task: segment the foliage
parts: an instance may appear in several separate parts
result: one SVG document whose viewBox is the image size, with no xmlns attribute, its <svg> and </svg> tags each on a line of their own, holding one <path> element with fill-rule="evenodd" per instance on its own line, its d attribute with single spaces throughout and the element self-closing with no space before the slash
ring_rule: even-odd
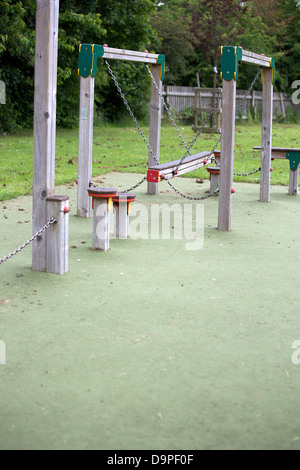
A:
<svg viewBox="0 0 300 470">
<path fill-rule="evenodd" d="M 218 74 L 213 72 L 215 66 L 219 71 L 220 59 L 220 45 L 241 45 L 245 49 L 274 57 L 276 61 L 276 91 L 293 93 L 292 82 L 300 79 L 300 11 L 299 2 L 295 0 L 249 0 L 242 2 L 237 0 L 112 0 L 104 2 L 100 0 L 60 0 L 57 107 L 57 125 L 67 127 L 77 125 L 79 104 L 78 49 L 80 43 L 105 43 L 112 47 L 158 52 L 166 55 L 166 73 L 165 84 L 196 86 L 196 72 L 200 75 L 201 86 L 222 85 Z M 35 0 L 0 0 L 0 79 L 6 84 L 6 105 L 0 105 L 0 133 L 32 126 L 33 116 L 35 33 Z M 149 76 L 144 66 L 116 61 L 111 66 L 134 113 L 138 119 L 143 119 L 148 113 L 150 86 Z M 109 76 L 103 62 L 99 61 L 98 72 L 95 83 L 95 99 L 98 116 L 105 121 L 122 121 L 128 113 Z M 239 88 L 247 89 L 257 71 L 255 67 L 244 65 L 239 70 Z M 258 80 L 256 88 L 261 86 Z"/>
<path fill-rule="evenodd" d="M 150 24 L 150 17 L 155 5 L 154 0 L 115 0 L 111 2 L 103 2 L 99 0 L 60 0 L 58 57 L 57 120 L 58 126 L 69 127 L 76 125 L 78 121 L 79 98 L 78 57 L 79 43 L 99 44 L 108 43 L 113 47 L 141 50 L 145 50 L 150 43 L 155 43 L 155 33 Z M 7 102 L 0 109 L 0 131 L 11 131 L 19 126 L 26 127 L 32 126 L 33 116 L 33 89 L 35 38 L 35 14 L 36 2 L 32 0 L 0 0 L 1 15 L 0 20 L 0 79 L 5 82 Z M 123 91 L 130 97 L 134 97 L 131 105 L 137 116 L 144 113 L 144 105 L 148 97 L 149 81 L 146 74 L 137 73 L 134 67 L 119 66 L 127 80 Z M 96 94 L 100 92 L 105 94 L 98 100 L 107 116 L 112 117 L 110 112 L 113 96 L 116 109 L 122 113 L 122 104 L 108 79 L 106 72 L 102 71 L 104 75 L 96 79 Z"/>
</svg>

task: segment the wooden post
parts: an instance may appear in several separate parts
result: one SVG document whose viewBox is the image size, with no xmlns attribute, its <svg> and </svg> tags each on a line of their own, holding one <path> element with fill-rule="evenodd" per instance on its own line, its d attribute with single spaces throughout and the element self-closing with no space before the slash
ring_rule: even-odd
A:
<svg viewBox="0 0 300 470">
<path fill-rule="evenodd" d="M 36 0 L 36 33 L 34 106 L 34 147 L 33 170 L 33 234 L 37 233 L 47 222 L 46 197 L 54 193 L 55 159 L 56 113 L 57 62 L 58 19 L 59 13 L 59 0 Z M 46 271 L 46 250 L 47 230 L 32 243 L 32 269 L 36 271 Z"/>
<path fill-rule="evenodd" d="M 291 170 L 290 168 L 289 186 L 289 195 L 296 195 L 298 194 L 298 190 L 299 172 L 299 167 L 295 170 Z"/>
<path fill-rule="evenodd" d="M 151 167 L 159 163 L 160 140 L 161 122 L 161 99 L 153 83 L 152 82 L 151 90 L 150 113 L 150 129 L 149 144 L 156 157 L 156 161 L 152 154 L 149 150 L 148 166 Z M 161 93 L 162 88 L 161 71 L 161 64 L 152 64 L 152 73 L 156 83 L 158 86 Z M 147 193 L 153 195 L 158 194 L 158 183 L 148 182 Z"/>
<path fill-rule="evenodd" d="M 69 196 L 60 196 L 54 195 L 46 198 L 47 204 L 47 218 L 53 217 L 57 221 L 48 228 L 46 256 L 46 271 L 50 273 L 62 275 L 68 272 L 68 249 L 69 227 Z"/>
<path fill-rule="evenodd" d="M 220 188 L 219 195 L 218 224 L 218 230 L 227 231 L 231 230 L 232 193 L 234 158 L 234 135 L 235 131 L 236 83 L 234 79 L 227 81 L 223 79 L 222 116 L 222 129 L 221 152 L 219 184 Z"/>
<path fill-rule="evenodd" d="M 78 161 L 78 175 L 77 198 L 77 216 L 89 218 L 91 215 L 91 199 L 88 195 L 87 190 L 92 177 L 92 155 L 93 133 L 93 120 L 94 98 L 94 79 L 90 74 L 87 78 L 80 77 L 80 99 L 79 122 L 79 138 Z"/>
<path fill-rule="evenodd" d="M 260 201 L 265 202 L 270 202 L 270 173 L 271 159 L 272 137 L 272 126 L 273 104 L 273 70 L 271 69 L 263 68 L 263 90 L 262 113 L 262 133 L 261 156 L 261 172 L 260 195 Z"/>
<path fill-rule="evenodd" d="M 112 199 L 117 193 L 117 189 L 113 188 L 94 187 L 89 189 L 88 190 L 88 195 L 92 198 L 94 214 L 93 215 L 93 249 L 98 250 L 107 251 L 109 250 L 110 234 L 110 211 L 112 207 Z"/>
<path fill-rule="evenodd" d="M 94 207 L 93 226 L 93 249 L 98 250 L 107 251 L 109 250 L 110 232 L 110 210 L 112 203 L 110 198 L 105 199 L 99 198 L 94 198 L 93 203 Z"/>
<path fill-rule="evenodd" d="M 120 238 L 126 239 L 129 235 L 129 219 L 130 209 L 131 203 L 135 201 L 135 195 L 131 193 L 119 193 L 114 197 L 112 198 L 114 207 L 115 217 L 115 237 Z"/>
</svg>

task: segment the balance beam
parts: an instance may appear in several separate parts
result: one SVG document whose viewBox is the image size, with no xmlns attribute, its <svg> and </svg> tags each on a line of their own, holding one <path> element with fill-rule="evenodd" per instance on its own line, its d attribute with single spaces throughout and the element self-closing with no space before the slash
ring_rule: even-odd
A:
<svg viewBox="0 0 300 470">
<path fill-rule="evenodd" d="M 289 189 L 289 195 L 297 195 L 298 193 L 299 170 L 300 156 L 300 148 L 293 148 L 271 147 L 271 160 L 278 159 L 288 159 L 290 163 Z M 261 146 L 256 146 L 252 148 L 255 150 L 261 150 Z"/>
<path fill-rule="evenodd" d="M 185 157 L 182 161 L 178 160 L 156 165 L 148 168 L 147 175 L 147 181 L 157 183 L 165 179 L 170 179 L 174 177 L 179 176 L 197 169 L 202 167 L 208 164 L 213 162 L 215 158 L 214 154 L 210 152 L 205 151 L 203 152 Z"/>
</svg>

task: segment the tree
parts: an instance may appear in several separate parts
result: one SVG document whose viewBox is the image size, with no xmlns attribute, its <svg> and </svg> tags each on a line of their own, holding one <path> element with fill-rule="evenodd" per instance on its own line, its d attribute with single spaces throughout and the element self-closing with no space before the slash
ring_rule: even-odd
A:
<svg viewBox="0 0 300 470">
<path fill-rule="evenodd" d="M 183 14 L 183 10 L 177 2 L 173 0 L 165 4 L 161 4 L 151 18 L 151 24 L 158 34 L 159 40 L 159 53 L 166 55 L 166 80 L 169 85 L 176 84 L 183 85 L 185 81 L 186 71 L 190 57 L 194 52 L 188 27 L 182 16 Z"/>
<path fill-rule="evenodd" d="M 58 40 L 57 115 L 57 125 L 68 127 L 78 124 L 79 94 L 79 79 L 77 74 L 79 47 L 80 43 L 100 44 L 108 43 L 113 47 L 142 50 L 155 41 L 155 33 L 150 23 L 150 17 L 155 8 L 155 0 L 113 0 L 106 2 L 99 0 L 60 0 L 59 33 Z M 0 0 L 1 15 L 0 20 L 0 79 L 6 83 L 6 105 L 0 107 L 0 130 L 9 131 L 19 126 L 31 126 L 33 119 L 34 64 L 35 42 L 35 14 L 36 4 L 35 0 Z M 117 64 L 116 74 L 128 76 L 124 92 L 135 97 L 133 105 L 138 114 L 146 98 L 146 79 L 145 74 L 137 72 L 135 67 L 129 64 Z M 99 83 L 104 86 L 101 90 L 101 103 L 104 111 L 111 108 L 112 85 L 105 87 L 108 82 L 107 75 L 104 71 L 101 80 L 97 77 L 96 84 L 96 93 L 99 92 Z M 113 92 L 117 110 L 123 105 Z"/>
<path fill-rule="evenodd" d="M 194 47 L 200 51 L 206 61 L 210 66 L 211 74 L 216 79 L 213 69 L 217 68 L 220 60 L 220 45 L 235 44 L 238 37 L 243 31 L 240 22 L 240 18 L 247 10 L 247 5 L 237 0 L 202 0 L 198 1 L 190 0 L 182 3 L 186 10 L 185 20 L 189 27 L 192 37 L 192 43 Z"/>
</svg>

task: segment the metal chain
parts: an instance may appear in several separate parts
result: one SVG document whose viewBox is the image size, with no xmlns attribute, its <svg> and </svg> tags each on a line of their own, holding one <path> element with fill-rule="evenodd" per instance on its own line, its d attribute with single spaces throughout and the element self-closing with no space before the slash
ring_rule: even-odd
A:
<svg viewBox="0 0 300 470">
<path fill-rule="evenodd" d="M 171 188 L 178 194 L 182 197 L 192 200 L 203 200 L 215 195 L 219 191 L 218 187 L 213 193 L 208 194 L 207 196 L 197 197 L 193 197 L 185 194 L 181 192 L 176 188 L 174 186 L 169 180 L 170 179 L 165 179 Z M 236 111 L 236 116 L 242 107 L 258 78 L 261 73 L 261 68 L 257 73 L 249 88 L 246 93 Z M 219 97 L 215 103 L 207 119 L 204 121 L 192 143 L 189 149 L 191 149 L 198 137 L 201 133 L 206 123 L 210 118 L 216 107 L 219 101 L 222 97 L 222 91 Z M 237 176 L 247 176 L 255 173 L 262 170 L 260 168 L 246 174 L 233 173 Z M 216 143 L 210 153 L 212 155 L 221 140 L 222 136 L 221 136 Z M 186 155 L 181 159 L 179 167 Z"/>
<path fill-rule="evenodd" d="M 105 64 L 112 79 L 128 111 L 140 134 L 142 137 L 148 149 L 152 155 L 158 165 L 159 163 L 158 159 L 155 154 L 151 148 L 149 143 L 135 117 L 125 97 L 114 74 L 113 73 L 111 68 L 108 62 L 105 59 Z"/>
<path fill-rule="evenodd" d="M 198 132 L 188 148 L 183 138 L 173 117 L 161 93 L 153 75 L 148 65 L 146 65 L 146 69 L 147 68 L 150 75 L 153 83 L 159 95 L 166 110 L 184 145 L 187 151 L 186 152 L 181 159 L 177 167 L 174 171 L 175 174 L 181 165 L 183 161 L 190 152 L 190 151 L 196 142 L 198 138 L 202 132 L 207 122 L 209 121 L 222 97 L 222 90 L 220 95 L 215 102 L 208 116 L 202 124 Z M 221 139 L 221 137 L 217 142 L 214 147 L 210 153 L 212 154 L 218 145 Z"/>
<path fill-rule="evenodd" d="M 51 217 L 45 225 L 34 235 L 26 242 L 18 248 L 0 260 L 0 264 L 4 263 L 6 261 L 11 258 L 15 255 L 17 254 L 30 244 L 48 228 L 50 227 L 50 225 L 58 221 L 52 217 Z"/>
<path fill-rule="evenodd" d="M 167 105 L 161 92 L 157 84 L 149 66 L 146 63 L 146 67 L 152 80 L 154 86 L 157 91 L 158 94 L 167 113 L 179 136 L 188 153 L 190 153 L 190 150 L 187 145 L 175 121 L 168 106 Z"/>
<path fill-rule="evenodd" d="M 174 185 L 170 182 L 168 178 L 165 178 L 165 180 L 174 191 L 180 196 L 190 200 L 204 200 L 209 198 L 215 195 L 219 192 L 219 188 L 205 196 L 197 197 L 190 196 L 181 192 L 181 191 L 174 187 Z"/>
<path fill-rule="evenodd" d="M 261 167 L 259 167 L 259 168 L 250 172 L 246 173 L 239 173 L 233 172 L 233 175 L 238 176 L 249 176 L 256 173 L 261 171 Z"/>
<path fill-rule="evenodd" d="M 261 74 L 261 70 L 260 68 L 246 93 L 238 107 L 236 111 L 236 115 L 237 115 L 247 98 L 252 89 L 258 78 Z M 258 169 L 251 171 L 247 173 L 239 173 L 233 172 L 233 175 L 242 177 L 245 176 L 249 176 L 256 173 L 261 171 L 261 167 L 258 168 Z"/>
<path fill-rule="evenodd" d="M 236 110 L 236 116 L 242 107 L 248 96 L 255 84 L 258 78 L 261 74 L 261 70 L 263 69 L 259 69 L 259 70 L 256 75 L 247 91 L 246 92 L 241 102 Z"/>
<path fill-rule="evenodd" d="M 135 189 L 140 186 L 143 182 L 147 180 L 147 176 L 144 176 L 141 181 L 136 184 L 128 189 L 122 191 L 122 193 L 127 193 Z"/>
</svg>

